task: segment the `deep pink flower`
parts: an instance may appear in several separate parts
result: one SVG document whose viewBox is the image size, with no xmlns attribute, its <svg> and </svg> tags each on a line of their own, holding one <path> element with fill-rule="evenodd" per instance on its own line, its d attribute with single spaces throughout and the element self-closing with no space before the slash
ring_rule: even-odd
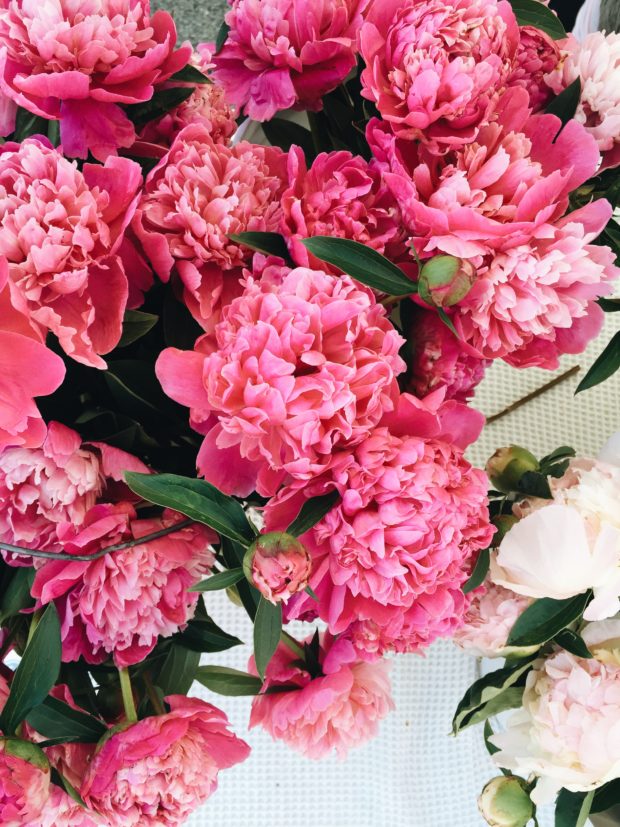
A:
<svg viewBox="0 0 620 827">
<path fill-rule="evenodd" d="M 519 40 L 519 30 L 510 4 L 504 0 L 431 0 L 421 3 L 416 0 L 386 0 L 372 4 L 360 33 L 360 51 L 366 66 L 362 74 L 363 95 L 375 103 L 382 117 L 400 137 L 421 141 L 437 154 L 467 144 L 475 139 L 478 130 L 490 117 L 512 71 Z"/>
<path fill-rule="evenodd" d="M 323 96 L 337 87 L 356 65 L 356 39 L 368 0 L 235 0 L 225 18 L 230 29 L 226 42 L 214 59 L 216 65 L 215 78 L 225 89 L 228 100 L 256 121 L 270 120 L 278 111 L 290 108 L 317 110 L 321 108 Z"/>
<path fill-rule="evenodd" d="M 251 261 L 252 250 L 228 239 L 231 234 L 249 231 L 278 231 L 281 212 L 280 200 L 284 184 L 286 157 L 279 149 L 242 142 L 233 147 L 215 143 L 204 126 L 193 125 L 186 128 L 177 136 L 168 154 L 150 174 L 134 222 L 135 231 L 160 278 L 167 282 L 174 267 L 183 282 L 185 300 L 192 314 L 205 329 L 211 331 L 219 318 L 221 307 L 242 291 L 239 282 L 242 269 Z"/>
<path fill-rule="evenodd" d="M 50 795 L 43 810 L 35 820 L 29 820 L 25 822 L 20 822 L 20 827 L 104 827 L 105 823 L 98 814 L 87 810 L 56 785 L 52 785 L 50 789 Z"/>
<path fill-rule="evenodd" d="M 393 410 L 398 396 L 396 377 L 405 367 L 398 353 L 402 340 L 371 291 L 346 277 L 300 268 L 271 267 L 258 282 L 248 275 L 243 294 L 225 309 L 212 341 L 204 341 L 205 352 L 167 349 L 157 361 L 157 374 L 168 396 L 191 408 L 192 422 L 207 434 L 198 458 L 199 472 L 222 490 L 244 495 L 256 489 L 270 496 L 286 473 L 306 481 L 323 468 L 336 448 L 361 442 L 386 411 Z"/>
<path fill-rule="evenodd" d="M 38 570 L 31 593 L 43 603 L 58 599 L 62 622 L 63 658 L 68 661 L 83 656 L 90 662 L 99 662 L 111 653 L 119 667 L 141 662 L 155 646 L 159 636 L 169 636 L 182 629 L 193 615 L 199 595 L 188 591 L 189 587 L 211 569 L 214 557 L 209 545 L 214 538 L 213 532 L 201 525 L 195 524 L 158 540 L 109 554 L 92 562 L 51 560 Z M 58 545 L 67 553 L 90 554 L 105 546 L 141 537 L 172 525 L 182 517 L 174 512 L 165 512 L 162 518 L 137 520 L 133 507 L 127 503 L 96 505 L 87 515 L 81 527 L 66 523 L 57 528 Z"/>
<path fill-rule="evenodd" d="M 554 92 L 544 76 L 554 71 L 561 61 L 561 55 L 559 45 L 551 37 L 541 30 L 533 26 L 522 26 L 520 30 L 520 42 L 516 53 L 514 70 L 508 79 L 508 86 L 519 86 L 525 89 L 529 96 L 529 103 L 532 110 L 538 112 L 544 109 L 546 105 L 554 96 Z"/>
<path fill-rule="evenodd" d="M 343 759 L 352 748 L 377 735 L 379 721 L 394 708 L 389 678 L 389 665 L 386 661 L 366 662 L 359 660 L 351 643 L 343 638 L 336 640 L 329 635 L 322 637 L 318 658 L 321 674 L 312 674 L 298 664 L 299 656 L 285 645 L 281 643 L 267 668 L 263 690 L 278 689 L 275 693 L 256 696 L 252 704 L 250 727 L 260 726 L 277 739 L 310 758 L 319 759 L 335 751 Z M 290 691 L 284 691 L 283 686 L 290 687 Z"/>
<path fill-rule="evenodd" d="M 126 158 L 109 158 L 105 165 L 85 164 L 81 171 L 44 140 L 32 139 L 19 144 L 5 144 L 0 150 L 0 271 L 7 273 L 13 307 L 30 320 L 32 327 L 43 336 L 49 330 L 55 334 L 66 353 L 77 361 L 102 369 L 107 365 L 99 355 L 109 352 L 119 341 L 128 292 L 127 278 L 118 251 L 124 231 L 132 216 L 142 180 L 140 166 Z"/>
<path fill-rule="evenodd" d="M 22 827 L 27 823 L 40 817 L 49 797 L 50 787 L 50 767 L 40 749 L 38 757 L 35 753 L 36 748 L 32 747 L 32 762 L 21 756 L 28 745 L 14 738 L 0 740 L 0 823 L 5 827 Z"/>
<path fill-rule="evenodd" d="M 150 16 L 150 0 L 55 0 L 51 3 L 42 3 L 37 0 L 10 0 L 0 12 L 0 89 L 18 104 L 34 114 L 50 119 L 60 119 L 61 138 L 65 152 L 75 157 L 86 158 L 89 150 L 100 161 L 121 147 L 130 147 L 136 137 L 133 125 L 119 104 L 131 104 L 150 100 L 156 87 L 188 63 L 192 52 L 190 44 L 185 44 L 175 53 L 176 31 L 171 14 L 160 11 Z"/>
<path fill-rule="evenodd" d="M 254 585 L 265 598 L 275 604 L 287 600 L 293 595 L 305 589 L 308 584 L 312 565 L 310 554 L 297 539 L 285 533 L 273 532 L 262 535 L 253 543 L 248 552 L 248 562 L 244 561 L 244 568 Z"/>
<path fill-rule="evenodd" d="M 118 732 L 105 741 L 91 762 L 80 791 L 86 803 L 104 816 L 112 827 L 175 827 L 184 823 L 195 809 L 216 790 L 218 773 L 246 759 L 250 751 L 249 746 L 229 731 L 226 714 L 202 700 L 176 695 L 165 698 L 171 712 L 160 716 L 146 718 Z"/>
</svg>

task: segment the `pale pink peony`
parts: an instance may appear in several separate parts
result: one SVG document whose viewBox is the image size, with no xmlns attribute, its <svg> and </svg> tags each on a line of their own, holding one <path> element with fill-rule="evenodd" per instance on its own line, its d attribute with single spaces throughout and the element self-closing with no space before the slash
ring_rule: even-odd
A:
<svg viewBox="0 0 620 827">
<path fill-rule="evenodd" d="M 464 618 L 464 625 L 457 629 L 454 635 L 454 639 L 458 646 L 470 653 L 479 657 L 494 658 L 506 657 L 510 652 L 507 642 L 511 630 L 518 618 L 531 603 L 531 599 L 523 596 L 487 581 L 482 588 L 476 591 Z"/>
<path fill-rule="evenodd" d="M 386 412 L 394 408 L 398 395 L 396 377 L 405 367 L 398 353 L 402 340 L 371 291 L 348 278 L 302 268 L 270 267 L 258 282 L 248 275 L 243 294 L 225 309 L 213 342 L 205 342 L 206 352 L 168 349 L 159 358 L 156 372 L 167 394 L 181 404 L 189 406 L 193 423 L 204 423 L 200 431 L 207 434 L 198 458 L 199 472 L 220 489 L 244 496 L 256 488 L 268 497 L 286 474 L 305 481 L 322 469 L 335 449 L 361 442 Z"/>
<path fill-rule="evenodd" d="M 228 100 L 254 120 L 268 121 L 280 110 L 292 108 L 316 110 L 321 108 L 323 96 L 336 88 L 356 65 L 356 39 L 368 0 L 233 0 L 225 19 L 230 29 L 224 46 L 214 58 L 216 79 L 225 89 Z"/>
<path fill-rule="evenodd" d="M 312 565 L 310 554 L 300 542 L 290 535 L 278 532 L 263 534 L 253 543 L 248 552 L 249 559 L 247 565 L 244 559 L 244 566 L 254 585 L 265 598 L 275 604 L 287 600 L 295 594 L 305 589 L 308 584 Z"/>
<path fill-rule="evenodd" d="M 136 136 L 133 125 L 119 104 L 132 104 L 150 100 L 156 87 L 188 63 L 192 52 L 190 44 L 185 44 L 175 52 L 176 30 L 171 14 L 160 11 L 150 16 L 150 0 L 54 0 L 44 3 L 34 0 L 10 0 L 0 12 L 0 90 L 30 112 L 48 119 L 59 119 L 63 150 L 73 157 L 86 158 L 89 150 L 99 160 L 104 160 L 119 148 L 131 146 Z"/>
<path fill-rule="evenodd" d="M 370 433 L 362 443 L 351 450 L 335 454 L 324 473 L 311 481 L 297 481 L 284 487 L 265 508 L 266 528 L 273 531 L 289 525 L 306 499 L 336 490 L 343 499 L 316 525 L 300 538 L 313 556 L 312 588 L 318 597 L 318 606 L 308 595 L 299 595 L 287 604 L 289 619 L 317 611 L 333 634 L 339 634 L 358 621 L 371 624 L 379 650 L 415 651 L 459 625 L 467 604 L 460 587 L 466 581 L 477 552 L 488 545 L 493 532 L 487 513 L 487 477 L 464 460 L 463 449 L 478 436 L 484 418 L 456 401 L 442 403 L 443 394 L 440 390 L 422 402 L 405 394 L 397 413 L 385 416 L 384 424 Z"/>
<path fill-rule="evenodd" d="M 125 158 L 109 158 L 105 165 L 85 164 L 81 171 L 44 140 L 32 138 L 19 144 L 5 144 L 0 150 L 0 270 L 8 273 L 11 300 L 16 310 L 25 315 L 42 337 L 49 330 L 55 334 L 66 353 L 77 361 L 93 367 L 104 368 L 106 364 L 99 354 L 109 353 L 119 341 L 128 293 L 127 278 L 118 252 L 125 229 L 132 217 L 142 179 L 139 165 Z"/>
<path fill-rule="evenodd" d="M 620 33 L 594 32 L 586 35 L 581 44 L 571 35 L 562 45 L 565 56 L 560 66 L 546 77 L 547 83 L 558 93 L 579 77 L 582 85 L 581 99 L 575 117 L 593 135 L 603 156 L 603 167 L 614 167 L 620 164 L 620 88 L 618 82 L 618 75 L 620 71 Z"/>
<path fill-rule="evenodd" d="M 399 137 L 421 141 L 433 152 L 440 153 L 469 143 L 474 140 L 481 125 L 488 121 L 512 72 L 519 41 L 519 29 L 510 4 L 504 0 L 431 0 L 421 3 L 416 0 L 387 0 L 373 3 L 360 32 L 360 51 L 366 66 L 361 76 L 364 96 L 375 103 L 382 117 Z"/>
<path fill-rule="evenodd" d="M 160 716 L 146 718 L 112 735 L 100 748 L 90 765 L 80 791 L 86 803 L 104 816 L 111 827 L 175 827 L 184 823 L 195 809 L 216 790 L 219 770 L 229 768 L 246 759 L 250 751 L 249 746 L 229 731 L 226 715 L 215 707 L 201 700 L 176 695 L 165 698 L 171 712 Z"/>
<path fill-rule="evenodd" d="M 284 741 L 290 747 L 313 759 L 320 759 L 335 751 L 340 758 L 344 758 L 350 749 L 377 735 L 379 721 L 394 708 L 389 677 L 389 663 L 385 661 L 368 662 L 360 661 L 351 643 L 343 638 L 337 640 L 326 634 L 321 641 L 317 660 L 320 671 L 313 675 L 299 664 L 299 655 L 281 643 L 267 667 L 263 692 L 253 700 L 249 727 L 261 726 L 275 739 Z M 290 691 L 284 691 L 283 686 L 290 687 Z"/>
<path fill-rule="evenodd" d="M 50 794 L 50 768 L 41 752 L 40 759 L 33 755 L 33 763 L 20 756 L 23 752 L 22 744 L 16 739 L 1 739 L 0 744 L 0 822 L 3 827 L 24 827 L 24 824 L 40 818 Z"/>
<path fill-rule="evenodd" d="M 159 636 L 167 637 L 184 628 L 195 612 L 198 594 L 187 589 L 211 569 L 214 558 L 209 544 L 215 539 L 213 533 L 202 525 L 194 524 L 160 539 L 110 554 L 92 562 L 84 561 L 51 560 L 38 570 L 31 593 L 44 604 L 57 599 L 62 623 L 63 657 L 67 662 L 83 656 L 90 662 L 99 662 L 111 654 L 119 667 L 141 662 L 156 645 Z M 161 518 L 137 520 L 133 507 L 127 503 L 96 505 L 89 513 L 81 527 L 66 523 L 57 529 L 59 545 L 66 553 L 91 554 L 103 547 L 141 537 L 168 527 L 182 518 L 174 512 L 165 512 Z"/>
<path fill-rule="evenodd" d="M 174 268 L 183 283 L 185 300 L 195 319 L 210 332 L 219 319 L 221 308 L 242 291 L 239 282 L 243 267 L 251 261 L 253 251 L 229 239 L 229 235 L 249 231 L 278 231 L 281 213 L 280 199 L 284 185 L 286 157 L 280 149 L 241 142 L 232 148 L 215 143 L 203 125 L 186 127 L 176 138 L 168 154 L 150 174 L 134 222 L 134 229 L 156 273 L 166 282 Z"/>
<path fill-rule="evenodd" d="M 508 79 L 508 86 L 519 86 L 525 89 L 529 96 L 529 105 L 534 112 L 542 111 L 554 96 L 554 92 L 545 77 L 557 68 L 561 61 L 561 53 L 558 44 L 550 36 L 540 29 L 528 25 L 520 28 L 520 42 L 516 53 L 514 70 Z"/>
</svg>

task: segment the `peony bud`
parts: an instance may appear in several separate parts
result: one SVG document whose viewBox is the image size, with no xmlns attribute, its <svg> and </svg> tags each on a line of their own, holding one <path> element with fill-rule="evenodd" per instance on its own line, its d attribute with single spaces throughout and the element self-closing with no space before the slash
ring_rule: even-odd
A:
<svg viewBox="0 0 620 827">
<path fill-rule="evenodd" d="M 45 772 L 50 772 L 50 767 L 49 762 L 45 754 L 41 748 L 32 742 L 23 740 L 16 737 L 2 737 L 0 740 L 0 750 L 6 754 L 20 759 Z"/>
<path fill-rule="evenodd" d="M 503 494 L 518 490 L 518 484 L 524 474 L 533 471 L 538 471 L 540 467 L 538 460 L 526 449 L 514 445 L 498 449 L 486 464 L 486 471 L 494 487 Z"/>
<path fill-rule="evenodd" d="M 291 535 L 281 532 L 271 532 L 260 536 L 249 548 L 244 557 L 243 566 L 247 578 L 260 592 L 264 597 L 274 603 L 288 600 L 292 595 L 305 589 L 308 584 L 312 566 L 310 555 L 301 542 Z"/>
<path fill-rule="evenodd" d="M 439 255 L 431 259 L 422 266 L 418 281 L 418 291 L 420 298 L 428 304 L 439 308 L 448 307 L 456 304 L 468 294 L 475 281 L 476 273 L 475 269 L 471 262 L 448 255 Z"/>
<path fill-rule="evenodd" d="M 525 827 L 535 814 L 535 807 L 531 800 L 524 781 L 518 777 L 502 775 L 491 780 L 484 788 L 478 800 L 479 809 L 487 823 L 493 827 Z"/>
</svg>

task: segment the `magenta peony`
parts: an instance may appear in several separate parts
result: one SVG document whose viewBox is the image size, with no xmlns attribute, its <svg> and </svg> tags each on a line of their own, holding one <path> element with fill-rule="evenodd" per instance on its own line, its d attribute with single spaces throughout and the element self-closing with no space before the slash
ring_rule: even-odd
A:
<svg viewBox="0 0 620 827">
<path fill-rule="evenodd" d="M 0 822 L 3 827 L 21 827 L 36 820 L 40 818 L 49 797 L 50 789 L 50 768 L 42 752 L 33 746 L 13 738 L 5 738 L 0 741 Z M 27 755 L 29 760 L 22 756 Z"/>
<path fill-rule="evenodd" d="M 555 94 L 545 77 L 561 64 L 561 55 L 559 46 L 552 38 L 540 29 L 533 26 L 522 26 L 520 30 L 520 42 L 516 53 L 514 70 L 508 79 L 508 86 L 519 86 L 525 89 L 529 96 L 529 106 L 535 113 L 543 110 Z"/>
<path fill-rule="evenodd" d="M 72 157 L 86 158 L 89 151 L 101 161 L 121 147 L 130 147 L 136 137 L 133 125 L 119 104 L 130 104 L 150 100 L 156 87 L 186 65 L 191 56 L 191 45 L 185 44 L 175 53 L 176 31 L 171 15 L 161 11 L 150 17 L 150 0 L 55 0 L 51 3 L 42 3 L 37 0 L 8 0 L 0 10 L 0 90 L 18 104 L 33 113 L 48 119 L 60 119 L 61 138 L 64 151 Z"/>
<path fill-rule="evenodd" d="M 320 673 L 312 674 L 300 665 L 298 655 L 281 643 L 267 668 L 263 693 L 253 700 L 250 727 L 261 726 L 275 739 L 284 741 L 290 747 L 313 759 L 323 758 L 334 751 L 342 758 L 353 748 L 376 735 L 379 721 L 393 709 L 389 676 L 389 665 L 386 661 L 366 662 L 359 660 L 351 643 L 343 638 L 337 640 L 326 634 L 322 639 L 318 657 Z"/>
<path fill-rule="evenodd" d="M 230 29 L 224 46 L 214 59 L 216 65 L 215 78 L 225 89 L 228 100 L 256 121 L 270 120 L 280 109 L 299 108 L 314 110 L 321 108 L 321 98 L 339 85 L 356 65 L 356 40 L 367 0 L 239 0 L 234 0 L 225 19 Z"/>
<path fill-rule="evenodd" d="M 307 587 L 311 571 L 312 563 L 310 555 L 303 545 L 293 536 L 280 532 L 272 532 L 260 536 L 250 547 L 244 560 L 244 571 L 257 589 L 265 598 L 275 604 L 287 600 L 295 594 L 302 591 Z"/>
<path fill-rule="evenodd" d="M 80 790 L 86 803 L 104 816 L 109 827 L 175 827 L 184 823 L 191 813 L 215 791 L 219 771 L 231 767 L 247 758 L 250 747 L 229 731 L 227 718 L 223 712 L 202 700 L 176 695 L 165 699 L 170 709 L 169 713 L 155 717 L 149 717 L 115 733 L 104 742 L 92 760 Z"/>
<path fill-rule="evenodd" d="M 362 74 L 363 95 L 375 103 L 382 117 L 399 137 L 422 141 L 432 152 L 441 153 L 473 141 L 481 125 L 488 121 L 512 72 L 519 41 L 519 29 L 510 4 L 504 0 L 430 0 L 421 4 L 415 0 L 387 0 L 373 3 L 360 32 L 360 50 L 366 66 Z"/>
<path fill-rule="evenodd" d="M 371 291 L 348 278 L 302 268 L 271 267 L 258 283 L 248 275 L 243 294 L 224 310 L 213 341 L 204 343 L 208 352 L 165 350 L 157 364 L 157 373 L 168 396 L 190 407 L 193 423 L 202 423 L 201 433 L 208 433 L 197 460 L 200 473 L 222 490 L 242 495 L 256 489 L 268 497 L 286 474 L 305 481 L 322 470 L 336 448 L 360 443 L 386 412 L 394 408 L 398 394 L 396 377 L 405 367 L 398 353 L 402 341 Z"/>
</svg>

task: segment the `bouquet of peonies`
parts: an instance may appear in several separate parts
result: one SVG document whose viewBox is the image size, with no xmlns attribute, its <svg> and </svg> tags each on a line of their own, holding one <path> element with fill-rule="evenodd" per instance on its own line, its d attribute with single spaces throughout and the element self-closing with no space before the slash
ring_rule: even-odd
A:
<svg viewBox="0 0 620 827">
<path fill-rule="evenodd" d="M 455 730 L 523 702 L 525 718 L 489 741 L 503 767 L 536 774 L 535 801 L 563 788 L 559 802 L 585 813 L 597 798 L 590 792 L 620 776 L 615 614 L 620 610 L 618 470 L 556 452 L 539 463 L 525 451 L 502 453 L 493 462 L 491 501 L 487 477 L 464 458 L 485 420 L 468 404 L 491 361 L 554 369 L 563 353 L 579 353 L 601 330 L 604 312 L 620 309 L 613 293 L 620 231 L 611 214 L 620 203 L 620 35 L 593 35 L 580 45 L 539 0 L 234 0 L 215 44 L 177 45 L 173 17 L 140 0 L 0 0 L 0 300 L 0 821 L 5 827 L 178 826 L 216 789 L 219 772 L 245 759 L 250 751 L 219 708 L 189 694 L 196 679 L 214 694 L 254 696 L 250 722 L 312 758 L 346 751 L 374 734 L 392 705 L 387 653 L 422 652 L 435 638 L 457 634 L 462 646 L 509 656 L 507 668 L 470 692 L 456 715 Z M 223 590 L 254 622 L 254 656 L 237 670 L 210 664 L 208 655 L 241 644 L 210 617 L 210 591 Z M 590 388 L 620 366 L 617 336 L 581 383 Z M 510 779 L 509 797 L 530 809 L 532 781 Z"/>
</svg>

